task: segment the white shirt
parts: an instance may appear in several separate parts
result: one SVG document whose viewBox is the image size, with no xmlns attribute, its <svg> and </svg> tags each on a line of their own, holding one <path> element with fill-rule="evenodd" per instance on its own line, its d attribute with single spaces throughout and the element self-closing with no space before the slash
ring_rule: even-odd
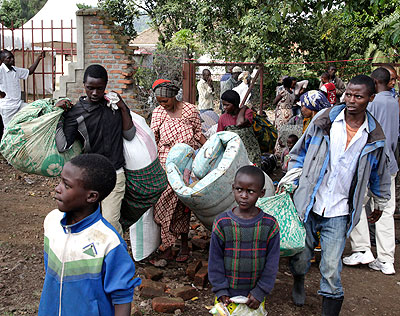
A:
<svg viewBox="0 0 400 316">
<path fill-rule="evenodd" d="M 349 214 L 348 204 L 348 200 L 351 183 L 354 175 L 359 157 L 367 141 L 368 135 L 368 120 L 366 115 L 364 122 L 351 140 L 347 148 L 346 147 L 347 138 L 346 125 L 344 113 L 345 109 L 343 109 L 333 122 L 330 132 L 330 157 L 326 173 L 316 195 L 316 200 L 312 211 L 317 214 L 328 218 L 347 215 Z"/>
<path fill-rule="evenodd" d="M 213 97 L 214 93 L 212 89 L 204 79 L 200 79 L 200 80 L 197 85 L 197 89 L 199 94 L 198 107 L 199 110 L 202 110 L 213 109 Z"/>
<path fill-rule="evenodd" d="M 249 88 L 249 87 L 246 83 L 242 82 L 240 82 L 242 83 L 238 86 L 232 89 L 233 90 L 237 92 L 240 96 L 240 105 L 241 105 L 244 98 Z M 248 97 L 245 104 L 246 105 L 248 104 L 251 96 L 251 93 L 249 93 Z"/>
<path fill-rule="evenodd" d="M 10 69 L 3 63 L 0 67 L 0 91 L 6 92 L 6 96 L 4 98 L 0 98 L 0 113 L 2 116 L 4 125 L 6 126 L 16 112 L 19 110 L 23 103 L 23 100 L 21 100 L 21 94 L 20 79 L 27 79 L 29 75 L 29 70 L 24 68 L 12 67 L 12 70 Z"/>
</svg>

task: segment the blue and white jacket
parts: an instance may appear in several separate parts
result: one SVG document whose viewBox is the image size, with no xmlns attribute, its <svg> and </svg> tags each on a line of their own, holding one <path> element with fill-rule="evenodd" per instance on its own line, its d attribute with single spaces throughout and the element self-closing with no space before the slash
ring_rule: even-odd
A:
<svg viewBox="0 0 400 316">
<path fill-rule="evenodd" d="M 301 168 L 302 172 L 298 180 L 298 187 L 294 193 L 293 200 L 299 216 L 301 220 L 306 221 L 309 213 L 314 205 L 316 194 L 321 184 L 329 163 L 330 141 L 330 130 L 333 122 L 346 105 L 342 104 L 319 112 L 314 118 L 305 132 L 290 152 L 291 158 L 288 169 L 297 168 Z M 376 206 L 382 210 L 385 205 L 390 198 L 390 173 L 388 167 L 389 160 L 385 146 L 385 138 L 384 133 L 381 127 L 374 117 L 367 111 L 367 115 L 369 131 L 367 141 L 360 155 L 350 188 L 348 201 L 349 209 L 349 221 L 347 227 L 347 235 L 349 235 L 352 229 L 359 221 L 367 186 L 372 194 Z"/>
<path fill-rule="evenodd" d="M 48 214 L 44 223 L 44 261 L 46 274 L 38 312 L 38 316 L 98 316 L 102 315 L 107 316 L 114 315 L 114 305 L 129 303 L 133 300 L 134 288 L 142 283 L 139 278 L 134 278 L 135 268 L 133 261 L 128 253 L 126 243 L 115 230 L 102 216 L 99 208 L 94 213 L 77 223 L 70 225 L 66 225 L 66 214 L 56 209 Z"/>
</svg>

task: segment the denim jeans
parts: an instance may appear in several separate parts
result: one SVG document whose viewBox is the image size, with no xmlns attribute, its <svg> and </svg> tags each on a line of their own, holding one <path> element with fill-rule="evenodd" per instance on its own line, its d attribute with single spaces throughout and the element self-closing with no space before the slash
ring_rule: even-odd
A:
<svg viewBox="0 0 400 316">
<path fill-rule="evenodd" d="M 306 230 L 306 240 L 305 249 L 301 252 L 290 258 L 290 269 L 293 275 L 305 275 L 308 271 L 311 265 L 310 260 L 314 254 L 314 249 L 318 244 L 318 239 L 317 232 L 320 232 L 321 252 L 320 272 L 322 277 L 320 283 L 320 289 L 317 293 L 323 296 L 331 298 L 339 298 L 344 296 L 341 280 L 342 263 L 341 259 L 345 245 L 346 239 L 346 225 L 348 221 L 348 216 L 341 216 L 330 218 L 323 217 L 311 211 L 304 225 Z"/>
</svg>

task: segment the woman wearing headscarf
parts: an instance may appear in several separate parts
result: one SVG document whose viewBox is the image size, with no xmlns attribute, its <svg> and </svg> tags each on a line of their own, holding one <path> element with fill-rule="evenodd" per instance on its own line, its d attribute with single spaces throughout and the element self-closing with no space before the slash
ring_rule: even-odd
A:
<svg viewBox="0 0 400 316">
<path fill-rule="evenodd" d="M 312 119 L 319 111 L 325 108 L 331 107 L 331 105 L 324 93 L 320 91 L 315 90 L 311 90 L 301 95 L 300 99 L 301 105 L 301 112 L 303 116 L 303 133 L 304 133 Z"/>
<path fill-rule="evenodd" d="M 197 150 L 206 140 L 201 131 L 201 122 L 198 110 L 195 105 L 186 102 L 180 101 L 176 98 L 180 89 L 170 81 L 163 79 L 159 79 L 154 82 L 152 87 L 155 96 L 159 104 L 152 113 L 151 128 L 154 133 L 158 149 L 158 153 L 161 164 L 164 169 L 168 153 L 173 146 L 178 143 L 185 143 Z M 181 249 L 175 261 L 183 262 L 189 258 L 188 238 L 190 215 L 190 211 L 178 198 L 169 184 L 167 188 L 163 193 L 154 208 L 154 216 L 155 222 L 161 225 L 161 236 L 163 253 L 159 259 L 173 260 L 171 248 L 174 244 L 180 234 L 182 241 Z"/>
<path fill-rule="evenodd" d="M 247 151 L 250 161 L 258 166 L 261 166 L 261 153 L 260 148 L 254 133 L 252 125 L 253 121 L 253 111 L 245 106 L 241 109 L 239 108 L 240 102 L 240 96 L 235 90 L 227 90 L 222 94 L 221 99 L 225 113 L 220 116 L 218 123 L 217 132 L 228 130 L 237 133 L 240 137 Z"/>
</svg>

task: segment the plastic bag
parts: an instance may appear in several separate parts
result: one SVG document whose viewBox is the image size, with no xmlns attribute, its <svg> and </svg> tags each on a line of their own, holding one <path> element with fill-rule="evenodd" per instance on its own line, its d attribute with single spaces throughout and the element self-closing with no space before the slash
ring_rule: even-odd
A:
<svg viewBox="0 0 400 316">
<path fill-rule="evenodd" d="M 278 222 L 280 231 L 280 256 L 291 256 L 303 250 L 305 246 L 306 231 L 297 214 L 297 212 L 290 196 L 289 191 L 285 191 L 272 197 L 259 198 L 256 205 L 262 209 L 266 213 L 275 217 Z"/>
<path fill-rule="evenodd" d="M 214 315 L 221 316 L 265 316 L 268 314 L 265 308 L 265 302 L 261 303 L 258 309 L 255 310 L 250 308 L 245 304 L 248 298 L 243 296 L 230 297 L 231 303 L 226 306 L 220 302 L 216 302 L 213 308 L 209 312 Z"/>
<path fill-rule="evenodd" d="M 161 239 L 160 226 L 154 222 L 153 213 L 153 208 L 150 208 L 140 219 L 129 228 L 131 245 L 133 258 L 137 261 L 143 260 L 151 254 L 158 248 L 161 243 Z"/>
<path fill-rule="evenodd" d="M 268 314 L 263 305 L 264 304 L 260 304 L 259 308 L 255 310 L 253 309 L 252 309 L 245 304 L 238 304 L 238 305 L 231 315 L 232 316 L 265 316 Z"/>
<path fill-rule="evenodd" d="M 8 125 L 1 141 L 0 148 L 1 153 L 12 166 L 21 171 L 50 177 L 54 177 L 60 174 L 65 163 L 82 152 L 82 147 L 79 142 L 75 142 L 71 148 L 63 153 L 59 153 L 56 146 L 55 139 L 57 124 L 64 111 L 60 108 L 55 108 L 54 105 L 58 100 L 48 99 L 37 100 L 21 109 L 13 118 Z"/>
</svg>

